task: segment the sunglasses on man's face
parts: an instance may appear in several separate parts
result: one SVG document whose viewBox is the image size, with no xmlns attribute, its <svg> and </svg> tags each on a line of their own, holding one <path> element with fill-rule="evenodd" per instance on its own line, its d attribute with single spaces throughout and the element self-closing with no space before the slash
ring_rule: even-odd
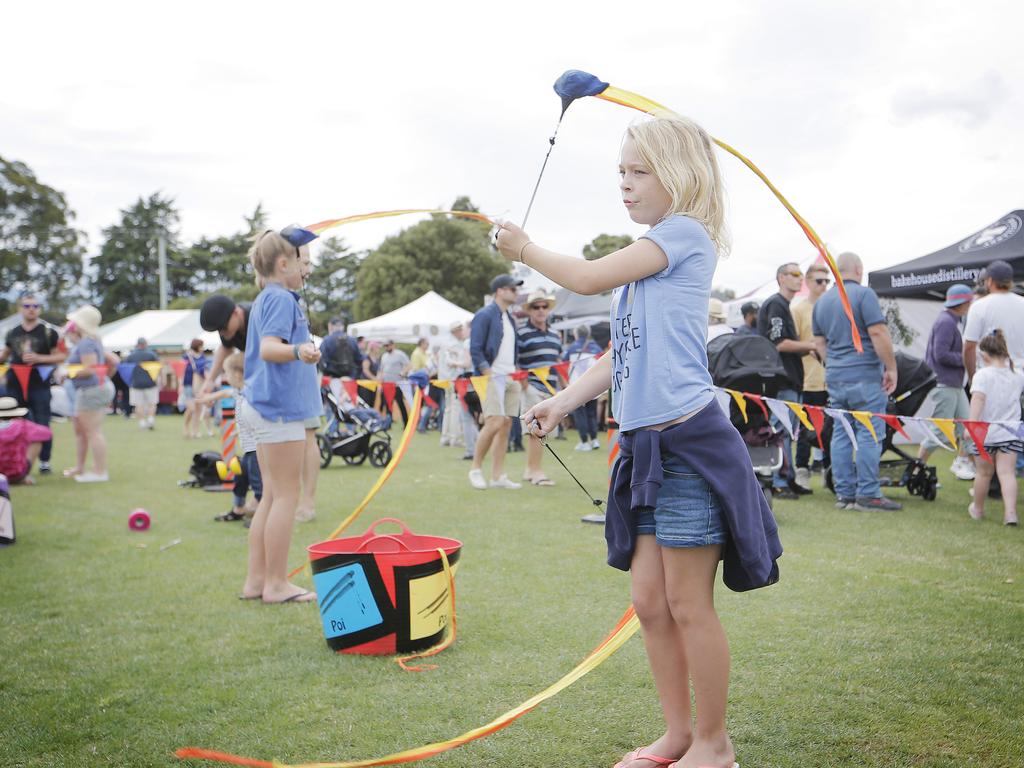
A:
<svg viewBox="0 0 1024 768">
<path fill-rule="evenodd" d="M 819 285 L 827 285 L 832 281 L 828 278 L 817 278 L 813 281 Z"/>
<path fill-rule="evenodd" d="M 546 310 L 550 309 L 550 305 L 546 304 L 537 304 L 529 306 L 531 310 Z"/>
<path fill-rule="evenodd" d="M 37 303 L 23 303 L 22 306 L 25 309 L 39 309 L 41 305 Z"/>
</svg>

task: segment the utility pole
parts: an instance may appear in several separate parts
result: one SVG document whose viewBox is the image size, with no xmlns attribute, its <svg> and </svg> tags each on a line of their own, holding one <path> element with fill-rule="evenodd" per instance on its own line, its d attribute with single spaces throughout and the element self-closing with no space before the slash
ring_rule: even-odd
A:
<svg viewBox="0 0 1024 768">
<path fill-rule="evenodd" d="M 167 310 L 167 299 L 168 295 L 167 282 L 166 240 L 162 230 L 158 235 L 157 244 L 159 291 L 159 310 Z"/>
</svg>

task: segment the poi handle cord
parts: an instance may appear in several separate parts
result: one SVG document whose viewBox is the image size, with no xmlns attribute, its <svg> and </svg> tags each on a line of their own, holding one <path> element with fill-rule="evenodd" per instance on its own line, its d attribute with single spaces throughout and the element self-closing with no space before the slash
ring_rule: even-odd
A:
<svg viewBox="0 0 1024 768">
<path fill-rule="evenodd" d="M 552 455 L 572 478 L 590 500 L 593 505 L 600 508 L 603 502 L 592 495 L 575 475 L 562 460 L 547 441 L 542 441 L 544 445 Z"/>
<path fill-rule="evenodd" d="M 525 213 L 520 228 L 525 229 L 535 198 L 547 164 L 556 141 L 558 131 L 565 113 L 564 109 L 549 140 L 549 148 L 546 154 L 539 174 L 533 190 Z"/>
</svg>

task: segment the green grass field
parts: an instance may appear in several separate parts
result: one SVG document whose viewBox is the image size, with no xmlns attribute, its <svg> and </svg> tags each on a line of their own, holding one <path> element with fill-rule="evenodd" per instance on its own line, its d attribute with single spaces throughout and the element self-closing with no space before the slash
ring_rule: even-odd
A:
<svg viewBox="0 0 1024 768">
<path fill-rule="evenodd" d="M 85 487 L 58 476 L 73 452 L 70 424 L 56 424 L 55 475 L 13 493 L 19 542 L 0 551 L 0 763 L 6 766 L 174 766 L 177 747 L 197 746 L 290 763 L 371 758 L 455 736 L 492 720 L 560 678 L 603 638 L 628 605 L 628 576 L 605 565 L 602 529 L 578 522 L 591 508 L 582 493 L 549 456 L 544 462 L 557 487 L 481 492 L 470 489 L 460 448 L 438 448 L 436 434 L 417 436 L 398 472 L 350 532 L 361 533 L 376 517 L 398 516 L 418 532 L 455 537 L 465 542 L 458 574 L 459 635 L 431 673 L 406 673 L 387 658 L 333 654 L 324 641 L 315 606 L 267 606 L 235 599 L 243 578 L 246 540 L 242 525 L 211 520 L 230 505 L 230 495 L 178 488 L 194 452 L 216 441 L 182 441 L 178 419 L 162 416 L 151 434 L 113 416 L 107 420 L 112 482 Z M 938 501 L 910 500 L 900 514 L 836 511 L 827 492 L 776 506 L 785 553 L 777 586 L 737 595 L 718 585 L 718 606 L 731 643 L 733 663 L 729 724 L 742 768 L 856 766 L 1024 766 L 1024 547 L 1021 531 L 1002 527 L 995 505 L 981 524 L 967 519 L 967 484 L 953 479 L 942 454 Z M 641 641 L 636 637 L 596 671 L 498 734 L 429 760 L 428 766 L 612 766 L 623 753 L 660 735 L 661 720 Z M 357 504 L 380 470 L 346 467 L 338 460 L 320 475 L 316 521 L 296 526 L 291 560 L 301 563 L 306 545 L 324 538 Z M 606 483 L 605 453 L 574 453 L 572 439 L 552 445 L 595 493 Z M 140 505 L 152 512 L 154 526 L 144 534 L 127 529 L 128 513 Z M 513 478 L 522 472 L 524 454 L 512 454 L 508 465 Z"/>
</svg>

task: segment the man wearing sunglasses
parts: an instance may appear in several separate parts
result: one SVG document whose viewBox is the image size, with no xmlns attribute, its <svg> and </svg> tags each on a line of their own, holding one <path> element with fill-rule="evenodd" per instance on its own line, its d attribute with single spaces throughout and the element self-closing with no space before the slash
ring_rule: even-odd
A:
<svg viewBox="0 0 1024 768">
<path fill-rule="evenodd" d="M 51 419 L 51 400 L 49 376 L 44 380 L 35 366 L 55 366 L 66 360 L 67 354 L 58 349 L 58 335 L 55 328 L 40 319 L 41 304 L 39 298 L 30 292 L 20 298 L 19 307 L 22 320 L 7 333 L 4 349 L 0 349 L 0 363 L 34 366 L 28 381 L 27 392 L 23 391 L 13 368 L 7 370 L 6 386 L 7 394 L 16 398 L 19 407 L 28 408 L 27 418 L 34 423 L 48 427 Z M 51 470 L 50 462 L 52 447 L 52 439 L 43 443 L 39 459 L 39 474 L 49 474 Z"/>
<path fill-rule="evenodd" d="M 791 311 L 800 341 L 813 344 L 812 315 L 815 304 L 830 286 L 831 280 L 828 268 L 822 263 L 814 263 L 807 270 L 805 280 L 807 291 L 805 298 L 792 302 Z M 804 375 L 801 403 L 822 407 L 826 406 L 828 397 L 825 385 L 825 371 L 815 351 L 801 357 Z M 820 469 L 824 457 L 823 452 L 815 445 L 813 449 L 805 434 L 798 442 L 795 451 L 796 479 L 797 485 L 809 488 L 810 482 L 812 451 L 815 458 L 812 466 Z"/>
<path fill-rule="evenodd" d="M 802 357 L 816 350 L 813 342 L 800 341 L 790 308 L 790 303 L 803 284 L 803 275 L 798 265 L 791 262 L 778 267 L 776 276 L 779 290 L 762 304 L 758 317 L 758 332 L 774 344 L 779 353 L 789 381 L 789 386 L 780 389 L 777 396 L 781 401 L 799 402 L 804 380 Z M 784 462 L 782 467 L 773 474 L 773 493 L 778 498 L 793 499 L 813 491 L 797 484 L 793 463 L 792 441 L 784 427 Z M 790 414 L 794 423 L 796 415 Z"/>
</svg>

